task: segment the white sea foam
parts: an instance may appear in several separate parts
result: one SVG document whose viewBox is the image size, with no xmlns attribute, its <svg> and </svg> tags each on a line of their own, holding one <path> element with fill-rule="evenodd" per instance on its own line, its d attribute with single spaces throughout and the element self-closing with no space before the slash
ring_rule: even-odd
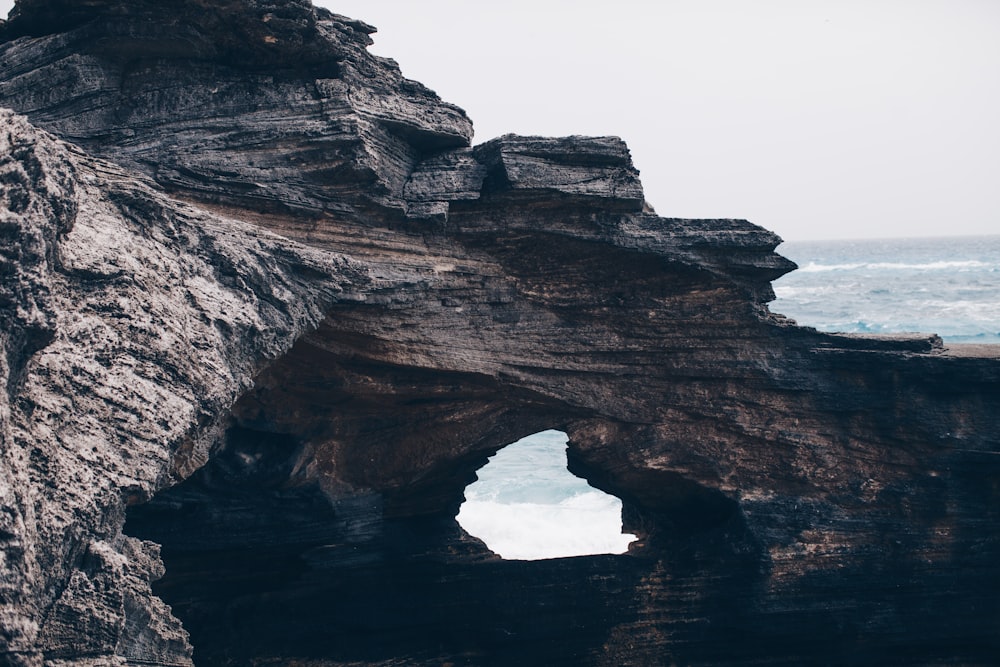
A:
<svg viewBox="0 0 1000 667">
<path fill-rule="evenodd" d="M 806 300 L 824 297 L 841 289 L 841 286 L 834 284 L 829 285 L 809 286 L 775 285 L 773 288 L 777 298 Z"/>
<path fill-rule="evenodd" d="M 988 302 L 967 299 L 950 301 L 930 300 L 922 302 L 919 306 L 927 320 L 935 316 L 943 321 L 959 322 L 967 328 L 970 323 L 991 325 L 995 328 L 1000 328 L 1000 294 L 996 294 L 997 300 Z"/>
<path fill-rule="evenodd" d="M 621 503 L 618 499 L 595 490 L 568 498 L 557 504 L 529 503 L 503 503 L 492 500 L 471 498 L 463 504 L 457 519 L 467 531 L 483 540 L 496 553 L 506 559 L 529 560 L 606 553 L 623 553 L 636 536 L 622 533 Z"/>
<path fill-rule="evenodd" d="M 788 244 L 784 252 L 803 267 L 781 278 L 774 286 L 776 298 L 771 308 L 805 325 L 827 331 L 892 333 L 917 331 L 940 334 L 949 342 L 997 342 L 1000 329 L 1000 240 L 1000 236 L 978 238 L 887 240 L 864 242 L 824 242 Z"/>
<path fill-rule="evenodd" d="M 527 437 L 500 450 L 478 474 L 479 479 L 465 490 L 466 500 L 456 518 L 466 531 L 481 539 L 495 552 L 505 558 L 528 560 L 594 554 L 624 552 L 635 536 L 622 533 L 621 500 L 591 487 L 567 470 L 565 452 L 567 437 L 564 432 L 549 430 Z"/>
<path fill-rule="evenodd" d="M 991 264 L 976 260 L 964 260 L 962 261 L 938 261 L 922 263 L 884 262 L 869 262 L 834 264 L 826 264 L 810 262 L 800 267 L 798 271 L 809 273 L 836 271 L 854 271 L 863 269 L 872 270 L 911 270 L 918 271 L 961 270 L 987 269 L 994 270 L 998 267 Z"/>
</svg>

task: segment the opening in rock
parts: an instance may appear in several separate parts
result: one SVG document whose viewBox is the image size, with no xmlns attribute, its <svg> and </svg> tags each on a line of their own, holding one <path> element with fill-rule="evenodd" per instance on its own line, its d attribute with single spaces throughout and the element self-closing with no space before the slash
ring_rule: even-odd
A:
<svg viewBox="0 0 1000 667">
<path fill-rule="evenodd" d="M 622 533 L 622 501 L 591 486 L 568 471 L 566 453 L 567 435 L 560 431 L 548 430 L 527 437 L 503 448 L 478 472 L 478 480 L 466 488 L 466 502 L 462 505 L 457 519 L 464 529 L 484 541 L 491 550 L 506 559 L 536 560 L 550 558 L 625 552 L 636 536 Z"/>
</svg>

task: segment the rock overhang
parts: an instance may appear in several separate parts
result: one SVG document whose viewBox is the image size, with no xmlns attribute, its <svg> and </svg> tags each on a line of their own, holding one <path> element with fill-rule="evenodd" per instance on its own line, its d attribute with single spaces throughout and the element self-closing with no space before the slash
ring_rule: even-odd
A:
<svg viewBox="0 0 1000 667">
<path fill-rule="evenodd" d="M 779 237 L 746 221 L 661 219 L 643 206 L 641 185 L 623 142 L 614 138 L 504 136 L 473 148 L 465 115 L 364 50 L 371 28 L 299 3 L 245 1 L 210 7 L 186 2 L 193 31 L 207 41 L 206 25 L 253 47 L 246 67 L 210 47 L 189 61 L 175 47 L 137 39 L 125 54 L 152 48 L 157 66 L 132 70 L 128 96 L 112 48 L 92 49 L 83 36 L 129 34 L 128 22 L 164 14 L 165 3 L 99 3 L 115 20 L 85 24 L 1 44 L 0 101 L 22 108 L 35 123 L 78 141 L 85 152 L 58 143 L 10 115 L 3 122 L 68 187 L 45 195 L 40 180 L 3 181 L 11 238 L 37 244 L 30 225 L 51 230 L 41 246 L 9 262 L 36 277 L 2 301 L 8 397 L 0 415 L 13 518 L 4 543 L 16 557 L 5 576 L 4 653 L 29 662 L 92 655 L 166 664 L 189 660 L 186 638 L 147 583 L 161 574 L 154 551 L 121 534 L 125 499 L 133 503 L 132 529 L 162 543 L 169 572 L 159 585 L 207 662 L 307 659 L 327 664 L 381 660 L 550 662 L 569 651 L 589 665 L 647 661 L 807 660 L 832 651 L 864 662 L 882 655 L 873 642 L 953 661 L 977 661 L 997 613 L 987 594 L 998 578 L 990 535 L 996 531 L 997 370 L 995 355 L 951 355 L 931 337 L 867 339 L 801 329 L 768 312 L 770 281 L 793 266 L 774 252 Z M 538 565 L 497 564 L 453 522 L 465 483 L 490 452 L 521 435 L 555 424 L 570 433 L 571 465 L 592 483 L 625 499 L 627 523 L 644 541 L 630 556 Z M 61 210 L 90 210 L 71 239 L 50 209 L 29 212 L 15 202 L 21 189 Z M 138 410 L 114 375 L 139 373 L 156 400 Z M 253 56 L 285 48 L 307 57 L 273 73 Z M 162 439 L 163 407 L 178 399 L 194 404 Z M 155 272 L 147 247 L 150 238 L 184 270 Z M 41 93 L 36 83 L 61 70 L 78 83 Z M 81 313 L 97 330 L 115 332 L 97 347 L 76 322 Z M 211 119 L 180 102 L 191 95 L 215 104 Z M 406 623 L 429 599 L 442 611 L 418 624 Z M 19 2 L 24 17 L 62 4 Z M 175 200 L 131 178 L 129 170 L 146 175 Z M 86 639 L 88 605 L 103 630 Z M 918 580 L 929 597 L 893 592 Z M 472 589 L 496 609 L 468 606 Z M 99 451 L 76 451 L 84 431 Z M 231 31 L 218 12 L 240 14 Z M 536 628 L 515 623 L 530 608 Z M 73 389 L 52 379 L 67 370 Z M 234 552 L 247 563 L 232 573 Z M 393 603 L 406 613 L 384 616 Z"/>
</svg>

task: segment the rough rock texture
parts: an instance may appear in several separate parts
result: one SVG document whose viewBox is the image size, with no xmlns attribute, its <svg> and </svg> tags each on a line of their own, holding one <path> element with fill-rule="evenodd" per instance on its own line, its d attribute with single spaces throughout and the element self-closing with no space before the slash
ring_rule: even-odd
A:
<svg viewBox="0 0 1000 667">
<path fill-rule="evenodd" d="M 40 125 L 96 153 L 110 154 L 123 166 L 149 174 L 167 189 L 183 191 L 204 200 L 309 216 L 350 215 L 357 218 L 374 203 L 399 211 L 406 207 L 401 192 L 415 164 L 424 153 L 469 145 L 471 123 L 457 107 L 444 104 L 422 85 L 403 79 L 394 64 L 366 53 L 373 27 L 314 9 L 305 1 L 158 2 L 150 0 L 129 3 L 94 0 L 87 2 L 20 2 L 5 30 L 8 36 L 38 35 L 9 42 L 3 49 L 4 74 L 0 97 Z"/>
<path fill-rule="evenodd" d="M 39 652 L 52 659 L 106 654 L 156 660 L 187 652 L 185 634 L 160 601 L 150 597 L 148 581 L 163 574 L 156 546 L 121 535 L 126 505 L 146 501 L 158 490 L 187 477 L 207 460 L 233 402 L 268 362 L 284 354 L 304 331 L 314 327 L 332 303 L 374 286 L 365 268 L 332 253 L 319 253 L 234 220 L 226 220 L 167 199 L 114 166 L 87 157 L 4 110 L 0 114 L 0 229 L 3 235 L 0 293 L 3 361 L 3 498 L 2 624 L 5 649 L 28 661 Z"/>
<path fill-rule="evenodd" d="M 154 2 L 23 0 L 0 32 L 0 103 L 28 117 L 0 114 L 0 369 L 6 394 L 0 404 L 0 656 L 11 664 L 171 664 L 422 665 L 893 664 L 993 664 L 1000 645 L 1000 354 L 989 348 L 946 350 L 935 336 L 880 338 L 819 334 L 768 312 L 770 281 L 794 267 L 774 252 L 778 237 L 745 221 L 661 219 L 648 209 L 625 145 L 615 138 L 505 136 L 473 147 L 466 116 L 365 49 L 373 28 L 298 1 Z M 566 430 L 572 471 L 624 500 L 625 528 L 641 537 L 628 554 L 528 562 L 501 561 L 454 522 L 464 489 L 491 452 L 544 427 Z"/>
</svg>

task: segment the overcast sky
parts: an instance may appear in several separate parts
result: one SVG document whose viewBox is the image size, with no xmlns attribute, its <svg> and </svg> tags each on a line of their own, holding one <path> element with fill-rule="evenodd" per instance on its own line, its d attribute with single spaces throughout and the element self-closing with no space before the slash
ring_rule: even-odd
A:
<svg viewBox="0 0 1000 667">
<path fill-rule="evenodd" d="M 407 77 L 419 80 L 468 112 L 476 127 L 476 143 L 504 133 L 619 135 L 628 142 L 651 203 L 661 215 L 673 217 L 743 217 L 776 231 L 787 240 L 953 234 L 1000 234 L 1000 0 L 507 0 L 502 3 L 444 0 L 321 0 L 318 4 L 377 26 L 373 52 L 396 59 Z"/>
</svg>

